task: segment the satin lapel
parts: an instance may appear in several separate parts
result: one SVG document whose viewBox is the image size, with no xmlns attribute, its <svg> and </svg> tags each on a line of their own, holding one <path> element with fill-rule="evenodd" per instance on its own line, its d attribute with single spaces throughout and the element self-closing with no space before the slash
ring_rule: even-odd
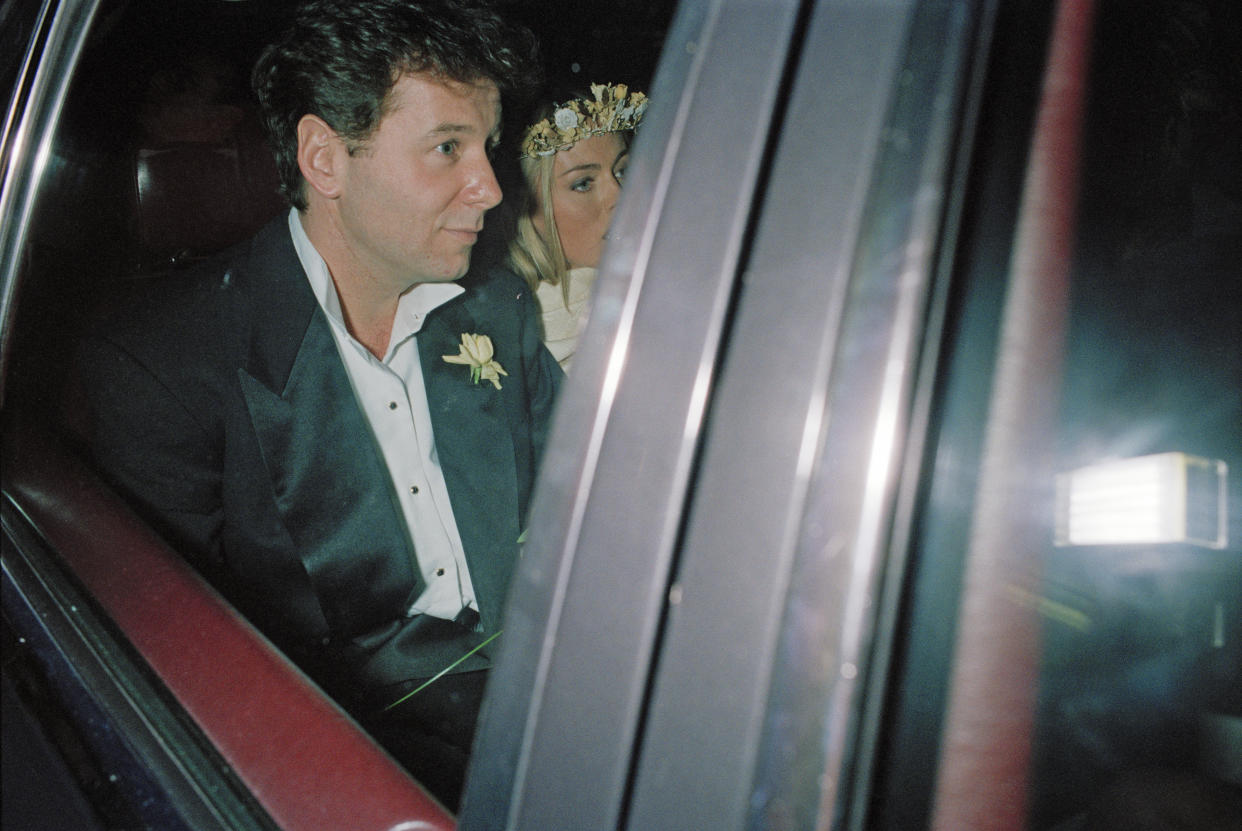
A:
<svg viewBox="0 0 1242 831">
<path fill-rule="evenodd" d="M 419 352 L 432 420 L 437 454 L 446 480 L 455 519 L 464 546 L 485 629 L 492 632 L 499 624 L 500 611 L 516 557 L 520 523 L 515 455 L 508 408 L 511 397 L 486 382 L 472 383 L 468 366 L 444 362 L 443 355 L 458 355 L 461 333 L 488 334 L 485 324 L 474 319 L 465 295 L 435 310 L 418 335 Z M 511 377 L 501 383 L 521 383 Z"/>
<path fill-rule="evenodd" d="M 417 580 L 412 547 L 382 457 L 355 396 L 325 316 L 315 300 L 284 229 L 283 242 L 261 248 L 253 259 L 255 282 L 245 286 L 258 320 L 251 334 L 251 349 L 246 368 L 238 370 L 240 385 L 261 450 L 280 517 L 313 584 L 333 631 L 350 633 L 372 624 L 377 615 L 399 614 Z"/>
<path fill-rule="evenodd" d="M 249 322 L 249 352 L 246 359 L 246 371 L 269 389 L 280 394 L 284 389 L 318 305 L 298 258 L 288 231 L 287 218 L 282 215 L 267 226 L 255 237 L 241 281 L 241 294 L 247 308 L 244 318 Z"/>
</svg>

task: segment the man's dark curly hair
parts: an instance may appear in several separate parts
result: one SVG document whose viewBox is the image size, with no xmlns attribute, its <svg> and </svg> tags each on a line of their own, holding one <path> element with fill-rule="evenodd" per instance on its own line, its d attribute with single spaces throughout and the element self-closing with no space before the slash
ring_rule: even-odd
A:
<svg viewBox="0 0 1242 831">
<path fill-rule="evenodd" d="M 305 114 L 316 114 L 338 133 L 353 153 L 372 135 L 387 111 L 390 90 L 404 74 L 427 73 L 444 80 L 462 82 L 492 81 L 503 93 L 533 87 L 538 81 L 535 38 L 528 30 L 505 23 L 491 8 L 476 0 L 312 0 L 299 8 L 294 21 L 281 38 L 264 50 L 253 71 L 252 82 L 280 176 L 282 192 L 294 207 L 305 210 L 307 202 L 297 158 L 297 124 Z"/>
</svg>

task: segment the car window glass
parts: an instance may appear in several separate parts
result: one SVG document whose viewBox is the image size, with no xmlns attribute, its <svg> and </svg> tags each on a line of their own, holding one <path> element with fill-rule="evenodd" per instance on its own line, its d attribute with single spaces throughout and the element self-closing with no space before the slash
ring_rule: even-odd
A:
<svg viewBox="0 0 1242 831">
<path fill-rule="evenodd" d="M 1242 460 L 1242 284 L 1237 278 L 1242 234 L 1242 19 L 1233 3 L 1148 3 L 1140 10 L 1123 3 L 1100 4 L 1088 94 L 1080 202 L 1057 444 L 1053 547 L 1045 553 L 1041 591 L 1042 645 L 1032 764 L 1030 828 L 1053 828 L 1084 814 L 1091 828 L 1131 828 L 1152 811 L 1187 818 L 1193 827 L 1226 827 L 1226 808 L 1236 821 L 1242 781 Z"/>
<path fill-rule="evenodd" d="M 22 255 L 22 289 L 9 373 L 6 407 L 65 424 L 71 437 L 83 436 L 81 399 L 69 373 L 77 338 L 100 312 L 141 291 L 149 280 L 176 273 L 243 239 L 285 207 L 275 192 L 274 172 L 257 125 L 248 74 L 261 48 L 286 22 L 291 3 L 240 3 L 205 0 L 175 4 L 145 0 L 105 0 L 99 8 L 54 135 Z M 581 90 L 594 81 L 625 83 L 642 90 L 650 84 L 674 3 L 562 3 L 508 5 L 511 16 L 531 27 L 541 39 L 549 84 L 538 95 L 560 95 Z M 499 152 L 514 153 L 524 110 L 507 111 L 506 143 Z M 18 30 L 5 22 L 5 37 Z M 11 73 L 6 50 L 3 72 Z"/>
<path fill-rule="evenodd" d="M 1067 252 L 1065 283 L 1050 279 L 1012 316 L 1023 325 L 1002 330 L 996 356 L 994 401 L 1027 399 L 1033 406 L 1019 412 L 995 407 L 977 428 L 985 439 L 974 493 L 955 475 L 951 444 L 941 444 L 938 475 L 929 485 L 943 507 L 927 512 L 922 544 L 935 535 L 951 538 L 949 501 L 974 507 L 968 534 L 957 533 L 962 573 L 942 563 L 938 577 L 923 573 L 917 591 L 951 595 L 961 580 L 955 635 L 943 605 L 914 603 L 902 638 L 953 639 L 939 666 L 947 674 L 948 698 L 939 748 L 888 745 L 895 758 L 916 752 L 937 778 L 931 824 L 955 828 L 966 817 L 1053 831 L 1146 827 L 1144 817 L 1177 817 L 1164 827 L 1236 828 L 1242 782 L 1242 497 L 1242 298 L 1237 277 L 1242 247 L 1242 25 L 1235 5 L 1205 0 L 1191 3 L 1099 3 L 1091 25 L 1078 169 L 1038 205 L 1038 214 L 1068 216 L 1064 235 L 1041 238 L 1035 258 Z M 903 680 L 912 711 L 923 709 L 920 744 L 932 734 L 935 680 L 926 664 Z M 1015 247 L 1008 290 L 1015 293 L 1024 252 Z M 968 305 L 956 331 L 972 324 Z"/>
<path fill-rule="evenodd" d="M 27 402 L 59 411 L 64 405 L 60 386 L 73 337 L 91 312 L 139 279 L 181 269 L 242 239 L 282 207 L 271 163 L 257 124 L 248 73 L 262 46 L 281 29 L 294 3 L 197 2 L 174 6 L 160 2 L 111 0 L 102 4 L 74 79 L 51 150 L 24 256 L 30 278 L 24 284 L 10 384 L 23 384 Z M 648 89 L 675 3 L 632 2 L 600 8 L 594 3 L 511 4 L 504 12 L 538 36 L 547 82 L 527 98 L 507 102 L 504 145 L 496 153 L 497 170 L 510 196 L 495 213 L 478 249 L 480 263 L 502 258 L 509 225 L 499 218 L 518 201 L 516 145 L 533 104 L 576 94 L 598 80 Z M 5 37 L 16 36 L 22 26 L 4 26 Z"/>
<path fill-rule="evenodd" d="M 75 403 L 64 382 L 75 339 L 95 311 L 112 302 L 138 280 L 240 240 L 249 206 L 261 203 L 259 195 L 226 191 L 219 176 L 227 150 L 233 152 L 231 184 L 243 182 L 251 172 L 237 167 L 241 159 L 234 136 L 251 127 L 247 73 L 260 45 L 282 18 L 275 10 L 267 15 L 237 3 L 200 3 L 170 8 L 166 4 L 106 2 L 99 9 L 75 73 L 49 151 L 23 253 L 24 271 L 8 383 L 23 407 L 73 419 Z M 156 209 L 144 215 L 144 170 L 156 152 L 171 145 L 198 148 L 199 159 L 222 159 L 207 169 L 187 160 L 160 178 L 182 191 L 170 197 L 162 193 Z M 204 229 L 191 252 L 183 235 L 169 233 L 192 224 L 191 217 Z M 191 196 L 197 187 L 218 199 L 201 212 Z M 256 131 L 244 138 L 246 149 L 266 153 Z M 256 188 L 272 189 L 269 181 L 256 176 Z M 220 205 L 220 196 L 235 197 L 230 205 Z"/>
</svg>

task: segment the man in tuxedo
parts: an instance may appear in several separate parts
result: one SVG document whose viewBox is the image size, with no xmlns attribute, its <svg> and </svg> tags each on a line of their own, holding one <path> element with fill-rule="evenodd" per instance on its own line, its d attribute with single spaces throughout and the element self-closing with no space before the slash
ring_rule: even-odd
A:
<svg viewBox="0 0 1242 831">
<path fill-rule="evenodd" d="M 451 807 L 455 803 L 527 508 L 561 372 L 538 339 L 534 299 L 521 281 L 505 272 L 463 279 L 486 212 L 502 199 L 488 156 L 498 137 L 501 86 L 530 76 L 531 38 L 468 0 L 315 0 L 301 9 L 289 32 L 262 55 L 252 77 L 291 211 L 216 262 L 143 291 L 137 302 L 99 327 L 80 351 L 89 400 L 92 450 L 101 469 L 150 521 L 269 636 L 354 714 Z"/>
</svg>

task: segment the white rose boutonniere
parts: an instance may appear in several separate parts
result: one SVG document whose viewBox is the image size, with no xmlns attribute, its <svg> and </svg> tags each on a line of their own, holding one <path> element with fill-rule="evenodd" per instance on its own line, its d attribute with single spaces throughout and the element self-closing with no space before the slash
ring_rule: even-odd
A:
<svg viewBox="0 0 1242 831">
<path fill-rule="evenodd" d="M 462 333 L 459 354 L 441 356 L 445 362 L 469 366 L 472 383 L 478 384 L 480 380 L 490 381 L 497 390 L 502 388 L 498 377 L 508 375 L 499 362 L 493 360 L 493 346 L 489 336 L 467 333 Z"/>
</svg>

